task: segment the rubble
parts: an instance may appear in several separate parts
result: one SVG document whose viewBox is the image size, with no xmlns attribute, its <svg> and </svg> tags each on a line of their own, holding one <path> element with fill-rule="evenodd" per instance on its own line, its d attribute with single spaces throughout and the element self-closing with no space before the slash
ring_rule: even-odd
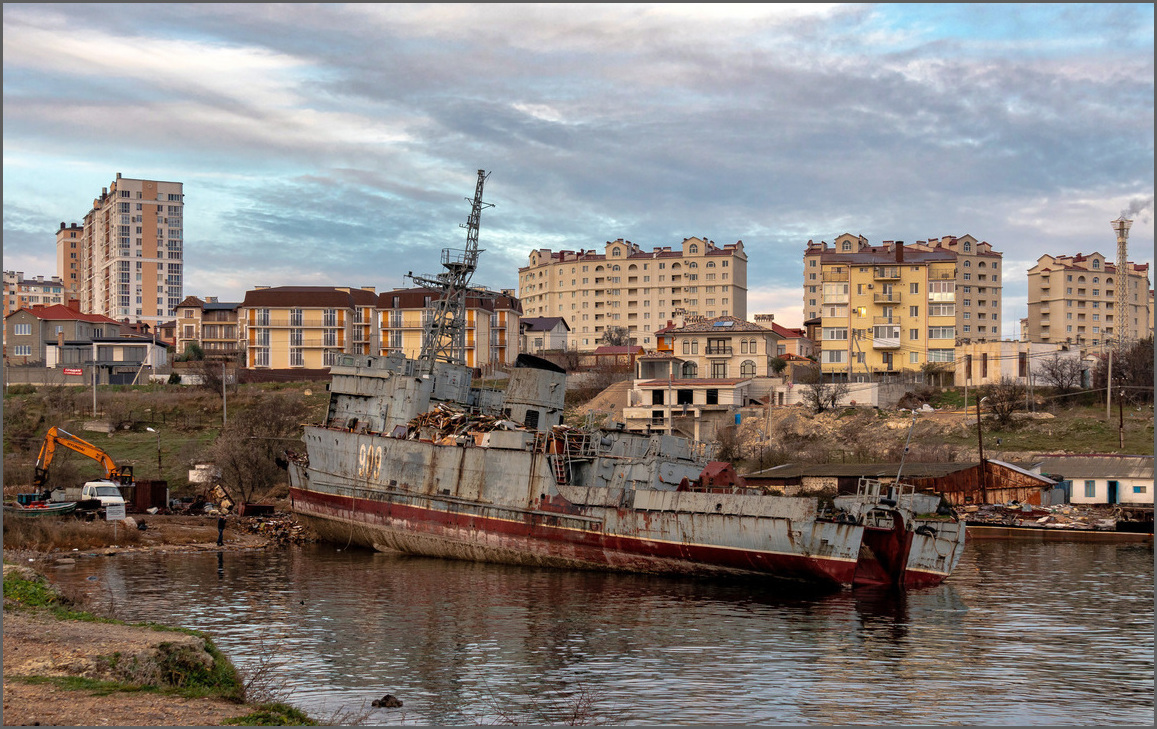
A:
<svg viewBox="0 0 1157 729">
<path fill-rule="evenodd" d="M 1050 506 L 1037 506 L 1014 502 L 1007 504 L 990 504 L 965 507 L 967 525 L 1027 526 L 1049 528 L 1100 531 L 1116 531 L 1119 510 L 1112 506 L 1098 505 L 1077 505 L 1069 504 Z"/>
<path fill-rule="evenodd" d="M 297 521 L 292 514 L 286 513 L 273 513 L 275 514 L 252 517 L 241 517 L 241 526 L 249 533 L 258 535 L 268 540 L 271 545 L 283 547 L 291 545 L 301 545 L 316 541 L 315 537 L 309 529 Z"/>
</svg>

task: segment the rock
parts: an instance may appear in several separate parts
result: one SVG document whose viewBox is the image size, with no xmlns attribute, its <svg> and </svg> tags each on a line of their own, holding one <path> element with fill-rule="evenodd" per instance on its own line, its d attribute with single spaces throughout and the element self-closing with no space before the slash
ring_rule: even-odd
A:
<svg viewBox="0 0 1157 729">
<path fill-rule="evenodd" d="M 395 708 L 403 706 L 403 702 L 392 694 L 387 694 L 381 699 L 376 699 L 371 702 L 371 707 L 391 708 Z"/>
</svg>

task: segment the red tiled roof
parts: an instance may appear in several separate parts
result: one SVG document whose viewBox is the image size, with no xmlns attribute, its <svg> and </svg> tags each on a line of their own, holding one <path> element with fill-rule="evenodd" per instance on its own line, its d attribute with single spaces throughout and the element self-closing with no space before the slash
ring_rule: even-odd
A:
<svg viewBox="0 0 1157 729">
<path fill-rule="evenodd" d="M 42 320 L 72 320 L 96 323 L 109 323 L 121 325 L 121 322 L 103 315 L 86 313 L 82 313 L 60 304 L 43 307 L 31 308 L 23 308 L 16 311 L 26 311 Z"/>
<path fill-rule="evenodd" d="M 375 306 L 378 294 L 364 289 L 352 288 L 348 291 L 334 287 L 320 286 L 282 286 L 247 291 L 242 305 L 249 308 L 260 307 L 312 307 L 351 308 L 357 306 Z"/>
<path fill-rule="evenodd" d="M 629 345 L 617 346 L 611 346 L 606 345 L 595 348 L 594 355 L 622 354 L 639 354 L 646 351 L 642 346 L 633 346 Z"/>
</svg>

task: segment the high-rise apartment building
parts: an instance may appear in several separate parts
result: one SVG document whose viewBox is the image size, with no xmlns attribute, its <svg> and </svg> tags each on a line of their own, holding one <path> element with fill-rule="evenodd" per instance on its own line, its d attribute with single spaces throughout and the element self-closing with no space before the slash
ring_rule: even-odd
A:
<svg viewBox="0 0 1157 729">
<path fill-rule="evenodd" d="M 63 282 L 65 295 L 69 299 L 80 299 L 80 288 L 82 272 L 82 261 L 81 257 L 84 227 L 74 223 L 68 226 L 62 221 L 56 235 L 57 263 L 57 277 Z"/>
<path fill-rule="evenodd" d="M 79 278 L 79 295 L 83 311 L 132 322 L 147 322 L 153 327 L 173 317 L 173 311 L 183 298 L 183 183 L 125 178 L 118 172 L 116 178 L 94 201 L 81 230 L 77 269 L 61 269 L 61 279 L 77 270 Z M 63 262 L 72 263 L 73 226 L 66 227 L 57 232 L 58 268 Z"/>
<path fill-rule="evenodd" d="M 713 241 L 695 237 L 685 239 L 679 248 L 657 247 L 648 252 L 624 239 L 606 242 L 603 252 L 538 249 L 530 253 L 528 265 L 519 269 L 519 295 L 527 317 L 561 316 L 568 322 L 571 346 L 580 351 L 592 351 L 606 342 L 604 336 L 620 334 L 615 343 L 637 345 L 650 349 L 656 346 L 655 332 L 680 315 L 688 314 L 708 317 L 731 316 L 744 319 L 747 307 L 747 260 L 742 241 L 718 247 Z"/>
<path fill-rule="evenodd" d="M 4 317 L 21 308 L 31 308 L 35 306 L 48 306 L 67 303 L 69 298 L 65 292 L 65 285 L 58 277 L 52 277 L 47 280 L 41 274 L 30 279 L 25 278 L 23 271 L 3 271 Z"/>
<path fill-rule="evenodd" d="M 804 254 L 804 321 L 821 317 L 824 297 L 822 260 L 825 255 L 869 254 L 892 251 L 899 244 L 906 251 L 947 254 L 955 261 L 954 276 L 956 297 L 954 302 L 956 337 L 964 341 L 988 341 L 1001 339 L 1003 286 L 1002 254 L 993 250 L 988 242 L 978 240 L 970 235 L 933 238 L 903 247 L 903 241 L 884 241 L 882 246 L 873 248 L 865 237 L 842 234 L 830 246 L 825 242 L 809 242 Z"/>
<path fill-rule="evenodd" d="M 1063 343 L 1069 342 L 1081 345 L 1095 345 L 1125 337 L 1134 339 L 1148 336 L 1152 333 L 1149 264 L 1127 263 L 1126 298 L 1123 321 L 1117 306 L 1117 265 L 1099 252 L 1087 255 L 1043 255 L 1028 272 L 1028 296 L 1027 339 L 1031 342 Z"/>
</svg>

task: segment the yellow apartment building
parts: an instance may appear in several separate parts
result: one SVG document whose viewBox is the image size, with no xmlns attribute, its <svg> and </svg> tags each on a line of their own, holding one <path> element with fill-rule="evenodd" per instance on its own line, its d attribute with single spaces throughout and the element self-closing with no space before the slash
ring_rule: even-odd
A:
<svg viewBox="0 0 1157 729">
<path fill-rule="evenodd" d="M 747 260 L 742 241 L 722 246 L 700 237 L 691 237 L 677 247 L 657 247 L 649 251 L 622 239 L 607 242 L 601 252 L 540 249 L 530 252 L 528 266 L 519 269 L 519 294 L 526 317 L 564 317 L 570 328 L 569 342 L 573 348 L 587 353 L 596 350 L 609 330 L 620 328 L 627 334 L 627 343 L 653 350 L 657 345 L 656 332 L 681 315 L 746 317 L 747 306 Z"/>
<path fill-rule="evenodd" d="M 822 373 L 844 376 L 848 381 L 869 380 L 879 373 L 918 372 L 925 363 L 953 363 L 957 337 L 957 256 L 945 249 L 920 250 L 897 241 L 887 246 L 862 248 L 854 252 L 827 250 L 817 257 L 818 315 L 820 319 L 820 358 Z"/>
<path fill-rule="evenodd" d="M 82 268 L 82 261 L 81 256 L 84 231 L 83 227 L 75 223 L 68 226 L 62 221 L 56 233 L 57 265 L 57 276 L 63 283 L 65 298 L 71 298 L 80 299 Z"/>
<path fill-rule="evenodd" d="M 520 350 L 519 337 L 520 332 L 521 306 L 519 299 L 505 292 L 486 296 L 468 296 L 466 302 L 465 356 L 467 366 L 481 368 L 491 366 L 513 364 Z M 409 288 L 383 292 L 377 299 L 377 328 L 380 333 L 377 350 L 382 356 L 398 351 L 410 358 L 417 358 L 422 350 L 424 327 L 434 314 L 433 304 L 438 300 L 440 292 L 427 288 Z"/>
<path fill-rule="evenodd" d="M 317 369 L 332 366 L 340 354 L 371 354 L 378 338 L 375 311 L 377 296 L 373 287 L 282 286 L 258 288 L 247 292 L 240 310 L 240 318 L 245 330 L 246 367 L 251 368 L 289 369 L 294 368 Z"/>
</svg>

